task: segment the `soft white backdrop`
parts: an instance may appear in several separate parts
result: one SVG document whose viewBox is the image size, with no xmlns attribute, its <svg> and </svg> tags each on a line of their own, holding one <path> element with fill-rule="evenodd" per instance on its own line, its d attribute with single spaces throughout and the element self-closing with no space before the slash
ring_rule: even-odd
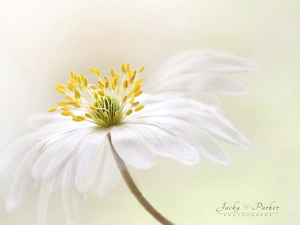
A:
<svg viewBox="0 0 300 225">
<path fill-rule="evenodd" d="M 299 28 L 300 14 L 300 2 L 295 0 L 275 0 L 249 1 L 245 0 L 142 1 L 134 0 L 120 1 L 40 1 L 34 0 L 14 1 L 0 0 L 0 96 L 1 113 L 0 144 L 1 150 L 14 139 L 28 131 L 25 122 L 26 117 L 35 112 L 45 112 L 54 105 L 58 98 L 53 88 L 56 83 L 67 82 L 69 70 L 87 73 L 89 66 L 99 67 L 104 72 L 124 61 L 130 62 L 135 66 L 146 65 L 146 72 L 150 73 L 170 55 L 185 50 L 195 48 L 207 48 L 226 51 L 257 61 L 262 65 L 259 72 L 231 76 L 250 87 L 250 94 L 240 97 L 222 97 L 222 106 L 224 113 L 252 143 L 250 150 L 246 150 L 233 146 L 222 144 L 233 162 L 228 166 L 218 165 L 202 157 L 202 161 L 194 167 L 184 167 L 165 159 L 160 159 L 154 169 L 146 171 L 131 170 L 136 181 L 145 194 L 159 210 L 179 224 L 188 225 L 221 225 L 225 224 L 262 225 L 294 224 L 299 219 L 299 175 L 300 119 L 299 87 L 300 32 Z M 104 198 L 95 198 L 91 196 L 85 207 L 84 225 L 110 224 L 117 225 L 157 224 L 137 203 L 123 183 Z M 280 213 L 269 218 L 225 218 L 215 214 L 215 209 L 225 201 L 230 202 L 239 201 L 253 203 L 260 201 L 268 203 L 275 200 L 280 206 Z M 36 224 L 35 211 L 37 196 L 33 194 L 19 211 L 9 216 L 5 211 L 4 201 L 7 182 L 2 182 L 1 187 L 0 224 L 11 225 Z M 54 195 L 49 214 L 50 224 L 63 224 L 63 216 L 59 195 Z"/>
</svg>

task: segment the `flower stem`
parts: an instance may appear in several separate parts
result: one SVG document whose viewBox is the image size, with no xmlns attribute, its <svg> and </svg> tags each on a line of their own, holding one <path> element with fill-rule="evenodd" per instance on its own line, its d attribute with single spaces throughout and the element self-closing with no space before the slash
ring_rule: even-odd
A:
<svg viewBox="0 0 300 225">
<path fill-rule="evenodd" d="M 134 182 L 124 162 L 115 150 L 113 146 L 111 141 L 111 137 L 110 133 L 108 133 L 108 137 L 115 160 L 124 180 L 132 193 L 142 206 L 159 222 L 163 225 L 176 225 L 170 221 L 166 218 L 153 207 L 147 200 L 143 195 Z"/>
</svg>

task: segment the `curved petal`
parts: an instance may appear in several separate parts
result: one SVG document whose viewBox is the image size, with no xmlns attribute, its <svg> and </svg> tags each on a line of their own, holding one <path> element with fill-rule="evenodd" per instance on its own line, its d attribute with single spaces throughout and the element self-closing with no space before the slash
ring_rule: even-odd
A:
<svg viewBox="0 0 300 225">
<path fill-rule="evenodd" d="M 44 139 L 43 140 L 47 141 L 43 147 L 43 152 L 35 163 L 32 168 L 32 173 L 33 177 L 37 180 L 46 179 L 51 179 L 50 176 L 59 172 L 60 167 L 70 154 L 76 153 L 76 148 L 81 141 L 90 133 L 94 131 L 93 129 L 79 129 L 71 130 L 67 129 L 66 133 L 62 131 L 57 133 L 55 137 L 50 137 L 50 140 Z"/>
<path fill-rule="evenodd" d="M 155 156 L 152 151 L 148 146 L 146 142 L 142 139 L 137 131 L 131 130 L 123 126 L 116 126 L 111 129 L 111 136 L 112 144 L 119 155 L 125 162 L 134 167 L 142 169 L 151 168 L 155 163 Z"/>
<path fill-rule="evenodd" d="M 63 181 L 62 185 L 63 187 L 61 191 L 64 209 L 66 215 L 66 219 L 67 225 L 73 225 L 78 224 L 81 219 L 82 213 L 82 208 L 84 200 L 84 195 L 83 193 L 79 193 L 74 187 L 75 179 L 76 172 L 75 157 L 72 157 L 67 163 L 67 164 L 64 171 L 63 177 Z"/>
<path fill-rule="evenodd" d="M 152 118 L 146 118 L 140 121 L 147 129 L 151 130 L 160 136 L 163 132 L 167 133 L 172 136 L 178 139 L 175 143 L 180 143 L 180 138 L 181 139 L 190 145 L 193 149 L 197 149 L 201 154 L 214 161 L 218 163 L 227 165 L 229 163 L 229 159 L 218 143 L 205 132 L 200 128 L 194 125 L 183 120 L 178 119 L 170 117 L 156 117 Z M 187 148 L 182 148 L 182 146 L 178 144 L 178 146 L 172 151 L 180 151 L 188 155 L 191 151 L 187 151 Z M 194 160 L 191 156 L 190 158 L 194 164 L 197 163 L 197 157 L 194 156 Z M 157 148 L 160 150 L 163 148 Z M 169 137 L 164 137 L 167 139 Z"/>
<path fill-rule="evenodd" d="M 77 169 L 76 170 L 75 183 L 78 191 L 85 192 L 89 190 L 95 181 L 96 172 L 100 162 L 100 160 L 103 156 L 104 150 L 101 146 L 109 130 L 97 130 L 89 135 L 84 141 L 82 141 L 78 147 L 78 152 L 76 158 L 76 165 Z"/>
<path fill-rule="evenodd" d="M 117 166 L 114 158 L 112 154 L 111 146 L 107 138 L 105 138 L 102 143 L 101 148 L 103 152 L 103 154 L 99 163 L 98 166 L 94 185 L 93 190 L 98 196 L 102 196 L 106 195 L 108 191 L 112 188 L 116 187 L 119 183 L 121 179 L 121 174 Z"/>
<path fill-rule="evenodd" d="M 245 94 L 248 90 L 246 87 L 228 78 L 221 76 L 227 74 L 244 72 L 256 70 L 260 67 L 257 63 L 227 53 L 208 50 L 195 50 L 189 51 L 177 55 L 168 60 L 156 73 L 149 75 L 145 81 L 143 89 L 147 92 L 155 94 L 157 93 L 176 92 L 183 94 L 205 92 L 211 92 L 224 95 L 236 95 Z"/>
<path fill-rule="evenodd" d="M 126 124 L 126 128 L 131 130 L 135 130 L 140 136 L 151 150 L 156 154 L 173 159 L 178 162 L 184 165 L 188 166 L 193 165 L 199 162 L 199 155 L 196 149 L 196 146 L 193 146 L 183 140 L 181 135 L 174 134 L 171 129 L 175 128 L 170 123 L 170 129 L 164 129 L 162 124 L 158 121 L 151 123 L 146 119 L 141 122 L 141 124 Z"/>
<path fill-rule="evenodd" d="M 134 121 L 141 121 L 145 118 L 156 117 L 173 118 L 177 118 L 181 120 L 189 122 L 195 125 L 203 130 L 211 136 L 233 144 L 240 145 L 241 147 L 248 148 L 250 145 L 249 141 L 241 134 L 237 131 L 229 121 L 219 113 L 216 107 L 208 106 L 196 101 L 187 99 L 178 99 L 166 101 L 151 105 L 150 107 L 145 107 L 138 115 L 134 115 L 130 118 L 129 122 Z"/>
</svg>

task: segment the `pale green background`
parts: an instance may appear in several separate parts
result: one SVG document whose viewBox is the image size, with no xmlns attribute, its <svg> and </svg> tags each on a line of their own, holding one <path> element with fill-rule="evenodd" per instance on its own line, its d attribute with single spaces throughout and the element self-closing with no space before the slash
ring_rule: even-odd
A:
<svg viewBox="0 0 300 225">
<path fill-rule="evenodd" d="M 146 171 L 130 170 L 140 188 L 151 202 L 163 213 L 179 225 L 275 225 L 298 224 L 300 220 L 299 167 L 300 148 L 299 127 L 300 43 L 300 2 L 296 0 L 250 0 L 138 1 L 39 1 L 35 0 L 23 1 L 0 0 L 0 83 L 1 127 L 0 146 L 2 150 L 7 144 L 28 131 L 24 121 L 27 116 L 36 112 L 44 112 L 55 104 L 57 96 L 53 89 L 55 84 L 67 82 L 69 69 L 81 72 L 87 72 L 90 66 L 98 67 L 105 71 L 123 61 L 132 62 L 134 66 L 146 65 L 148 71 L 152 71 L 169 56 L 180 51 L 195 48 L 206 48 L 227 51 L 261 63 L 261 71 L 231 76 L 250 87 L 249 95 L 238 97 L 221 97 L 224 113 L 251 142 L 251 148 L 248 150 L 222 143 L 231 160 L 230 166 L 221 166 L 203 157 L 198 165 L 186 168 L 166 159 L 159 159 L 155 168 Z M 154 225 L 158 223 L 143 210 L 123 183 L 103 198 L 91 196 L 85 207 L 83 225 Z M 266 218 L 226 218 L 215 214 L 215 209 L 225 202 L 233 203 L 236 201 L 246 202 L 250 204 L 261 201 L 267 204 L 275 200 L 280 207 L 279 214 Z M 4 200 L 6 183 L 1 183 L 0 225 L 35 225 L 37 195 L 33 194 L 18 212 L 9 216 L 4 209 Z M 49 215 L 51 225 L 63 225 L 63 216 L 59 195 L 55 195 L 51 205 Z"/>
</svg>

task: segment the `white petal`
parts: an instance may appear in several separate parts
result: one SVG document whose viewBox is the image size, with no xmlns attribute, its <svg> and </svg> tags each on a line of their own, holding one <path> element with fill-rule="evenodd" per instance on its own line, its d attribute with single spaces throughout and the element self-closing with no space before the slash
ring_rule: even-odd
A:
<svg viewBox="0 0 300 225">
<path fill-rule="evenodd" d="M 114 126 L 111 131 L 111 136 L 112 144 L 119 155 L 125 162 L 132 166 L 137 168 L 144 169 L 152 167 L 155 163 L 155 156 L 152 151 L 148 146 L 146 142 L 140 137 L 139 133 L 133 130 L 126 128 L 123 126 Z"/>
<path fill-rule="evenodd" d="M 82 139 L 84 139 L 87 135 L 93 131 L 88 128 L 84 129 L 75 129 L 71 130 L 67 127 L 65 131 L 58 130 L 55 136 L 51 136 L 47 139 L 43 139 L 48 142 L 46 142 L 43 148 L 43 152 L 39 158 L 33 166 L 32 170 L 32 174 L 35 179 L 40 180 L 44 178 L 51 179 L 51 175 L 58 173 L 61 168 L 60 167 L 70 154 L 76 154 L 76 148 Z"/>
<path fill-rule="evenodd" d="M 78 225 L 81 219 L 82 213 L 82 208 L 84 200 L 84 195 L 83 193 L 79 193 L 76 189 L 72 187 L 72 185 L 75 181 L 76 168 L 75 161 L 75 157 L 72 157 L 67 163 L 67 164 L 64 170 L 63 181 L 63 187 L 61 191 L 63 201 L 64 209 L 66 217 L 67 225 Z"/>
<path fill-rule="evenodd" d="M 97 195 L 102 196 L 106 195 L 108 191 L 112 188 L 116 187 L 119 183 L 121 179 L 121 174 L 117 166 L 114 158 L 112 154 L 111 146 L 107 138 L 105 138 L 105 139 L 102 143 L 101 148 L 103 152 L 103 154 L 100 161 L 98 166 L 95 180 L 95 184 L 93 188 L 93 190 Z"/>
<path fill-rule="evenodd" d="M 40 188 L 39 202 L 38 207 L 38 224 L 41 225 L 46 225 L 47 223 L 47 217 L 49 201 L 51 192 L 50 192 L 48 187 L 46 187 L 47 185 L 43 182 Z"/>
<path fill-rule="evenodd" d="M 160 136 L 163 132 L 170 134 L 162 139 L 168 140 L 168 136 L 173 136 L 174 139 L 178 138 L 174 143 L 178 143 L 177 147 L 175 145 L 172 152 L 179 152 L 178 157 L 183 159 L 184 153 L 189 156 L 190 160 L 195 164 L 198 160 L 194 153 L 190 150 L 191 148 L 190 146 L 189 150 L 187 147 L 183 148 L 183 146 L 179 144 L 180 143 L 180 139 L 184 141 L 189 144 L 193 149 L 197 149 L 203 155 L 212 160 L 221 164 L 229 164 L 229 159 L 222 149 L 218 143 L 205 132 L 200 128 L 194 125 L 183 120 L 178 119 L 170 117 L 154 117 L 150 118 L 144 119 L 140 123 L 144 124 L 148 129 L 151 129 L 154 134 L 159 134 L 156 136 Z M 157 149 L 159 150 L 161 149 L 158 144 Z M 148 140 L 152 140 L 151 135 Z"/>
<path fill-rule="evenodd" d="M 230 143 L 239 145 L 246 148 L 250 145 L 249 141 L 233 127 L 231 123 L 226 119 L 218 112 L 216 107 L 207 106 L 199 102 L 187 99 L 178 99 L 166 101 L 151 105 L 151 107 L 145 107 L 138 115 L 132 116 L 131 120 L 153 117 L 173 117 L 181 119 L 189 122 L 194 124 L 199 127 L 213 137 L 215 137 Z"/>
<path fill-rule="evenodd" d="M 77 171 L 76 172 L 75 182 L 77 189 L 81 192 L 85 192 L 89 190 L 92 185 L 95 181 L 96 172 L 99 165 L 99 163 L 104 151 L 101 147 L 103 141 L 107 134 L 108 130 L 99 130 L 90 134 L 86 139 L 82 141 L 78 147 L 78 152 L 76 158 Z"/>
<path fill-rule="evenodd" d="M 180 76 L 175 77 L 171 79 L 156 85 L 152 90 L 155 93 L 169 93 L 176 92 L 184 94 L 191 93 L 197 94 L 201 94 L 201 92 L 209 92 L 222 95 L 242 95 L 248 93 L 248 88 L 238 82 L 226 77 L 218 75 L 198 72 L 199 73 L 189 72 L 190 73 L 185 73 Z"/>
<path fill-rule="evenodd" d="M 159 121 L 152 123 L 148 120 L 144 120 L 139 124 L 127 124 L 126 127 L 133 130 L 137 131 L 154 153 L 159 155 L 173 159 L 182 164 L 187 166 L 194 165 L 199 162 L 199 155 L 195 147 L 184 141 L 181 136 L 174 135 L 172 131 L 168 129 L 164 129 L 162 124 L 159 124 Z"/>
<path fill-rule="evenodd" d="M 146 78 L 143 89 L 147 92 L 152 93 L 180 92 L 181 94 L 205 92 L 211 92 L 226 95 L 236 95 L 245 94 L 248 90 L 246 87 L 232 80 L 220 75 L 258 70 L 258 64 L 249 60 L 243 59 L 228 53 L 204 50 L 195 50 L 182 53 L 175 56 L 168 61 L 155 73 Z"/>
<path fill-rule="evenodd" d="M 15 210 L 23 201 L 27 196 L 29 193 L 33 188 L 35 184 L 35 180 L 32 178 L 31 173 L 31 167 L 32 165 L 35 161 L 37 157 L 37 154 L 40 149 L 40 145 L 36 144 L 29 152 L 20 163 L 16 170 L 8 197 L 6 203 L 6 208 L 8 212 L 11 212 Z"/>
</svg>

